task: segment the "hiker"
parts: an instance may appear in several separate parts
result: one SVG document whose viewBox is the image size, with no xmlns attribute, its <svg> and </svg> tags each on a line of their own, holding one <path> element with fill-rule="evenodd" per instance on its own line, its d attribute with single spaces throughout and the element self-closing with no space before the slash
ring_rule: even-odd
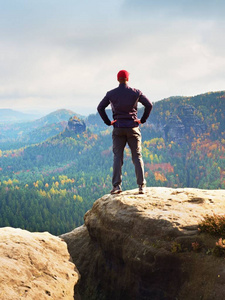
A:
<svg viewBox="0 0 225 300">
<path fill-rule="evenodd" d="M 119 87 L 107 92 L 106 95 L 100 103 L 97 108 L 98 111 L 105 124 L 109 126 L 113 125 L 114 128 L 112 133 L 114 158 L 113 165 L 113 174 L 112 181 L 113 189 L 111 190 L 111 194 L 117 194 L 122 192 L 122 170 L 124 149 L 127 142 L 131 150 L 133 165 L 134 163 L 137 182 L 140 194 L 144 194 L 144 190 L 146 183 L 144 176 L 144 167 L 141 150 L 141 134 L 139 124 L 145 123 L 152 109 L 152 103 L 143 95 L 141 91 L 128 86 L 129 74 L 126 70 L 120 70 L 117 75 L 117 79 L 119 82 Z M 141 119 L 137 119 L 137 107 L 139 101 L 145 108 Z M 110 121 L 104 109 L 110 104 L 111 105 L 114 121 Z"/>
</svg>

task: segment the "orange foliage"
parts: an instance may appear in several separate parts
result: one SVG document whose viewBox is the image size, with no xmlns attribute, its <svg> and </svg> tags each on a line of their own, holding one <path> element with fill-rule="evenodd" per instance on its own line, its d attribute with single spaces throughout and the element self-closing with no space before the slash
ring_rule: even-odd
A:
<svg viewBox="0 0 225 300">
<path fill-rule="evenodd" d="M 172 173 L 174 172 L 174 168 L 170 163 L 166 163 L 154 164 L 147 163 L 146 166 L 149 170 L 153 171 L 155 170 L 159 170 L 159 169 L 165 172 L 169 172 Z"/>
<path fill-rule="evenodd" d="M 211 144 L 213 145 L 209 146 L 209 150 L 211 151 L 217 149 L 218 145 L 215 143 L 216 144 Z"/>
<path fill-rule="evenodd" d="M 220 176 L 221 182 L 225 177 L 225 169 L 220 169 Z"/>
<path fill-rule="evenodd" d="M 160 181 L 163 182 L 167 181 L 167 180 L 164 174 L 161 173 L 157 171 L 154 173 L 155 179 L 156 181 Z"/>
</svg>

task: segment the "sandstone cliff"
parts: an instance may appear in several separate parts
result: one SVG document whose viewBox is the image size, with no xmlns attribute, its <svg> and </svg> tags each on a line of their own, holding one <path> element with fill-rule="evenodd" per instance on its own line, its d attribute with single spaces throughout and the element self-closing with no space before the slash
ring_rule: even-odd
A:
<svg viewBox="0 0 225 300">
<path fill-rule="evenodd" d="M 78 284 L 81 300 L 195 300 L 199 299 L 210 300 L 225 299 L 225 258 L 213 255 L 213 250 L 220 236 L 214 237 L 199 232 L 198 224 L 206 214 L 224 214 L 225 208 L 225 190 L 217 190 L 179 189 L 163 188 L 147 188 L 146 195 L 139 195 L 137 190 L 126 191 L 118 195 L 106 195 L 96 201 L 91 210 L 86 213 L 84 225 L 68 233 L 61 236 L 67 244 L 58 237 L 53 236 L 48 233 L 31 233 L 22 229 L 0 228 L 0 300 L 31 299 L 76 300 L 80 299 L 78 292 L 74 297 L 74 285 L 77 293 L 77 284 L 79 276 L 77 267 L 81 276 Z M 70 260 L 69 252 L 75 265 Z"/>
<path fill-rule="evenodd" d="M 1 269 L 0 276 L 0 300 L 17 300 L 22 299 L 33 300 L 64 300 L 70 300 L 74 299 L 74 286 L 78 280 L 79 274 L 74 268 L 74 264 L 68 260 L 70 257 L 67 248 L 66 243 L 59 238 L 47 233 L 31 233 L 25 230 L 9 228 L 0 228 L 0 265 Z"/>
<path fill-rule="evenodd" d="M 198 232 L 198 224 L 206 214 L 224 214 L 225 208 L 225 190 L 176 189 L 166 188 L 147 188 L 147 194 L 139 195 L 136 190 L 123 192 L 119 195 L 106 195 L 95 202 L 92 209 L 85 214 L 85 225 L 61 236 L 67 242 L 69 251 L 81 275 L 79 289 L 82 299 L 95 300 L 135 300 L 195 300 L 199 299 L 210 300 L 225 299 L 225 259 L 212 255 L 212 250 L 218 239 Z"/>
<path fill-rule="evenodd" d="M 67 128 L 66 128 L 69 132 L 73 132 L 77 134 L 80 133 L 84 132 L 86 129 L 86 125 L 82 119 L 81 121 L 78 117 L 74 116 L 75 117 L 71 117 L 68 122 Z"/>
<path fill-rule="evenodd" d="M 173 114 L 169 116 L 163 129 L 164 131 L 166 140 L 172 140 L 181 143 L 185 141 L 185 136 L 188 135 L 190 139 L 191 138 L 204 133 L 206 129 L 206 124 L 204 124 L 199 115 L 199 112 L 194 106 L 190 105 L 180 105 L 177 109 L 177 114 Z"/>
</svg>

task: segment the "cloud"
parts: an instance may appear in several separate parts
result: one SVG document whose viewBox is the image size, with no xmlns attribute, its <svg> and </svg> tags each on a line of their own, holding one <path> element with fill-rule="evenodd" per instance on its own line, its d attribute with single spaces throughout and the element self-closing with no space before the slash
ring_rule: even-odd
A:
<svg viewBox="0 0 225 300">
<path fill-rule="evenodd" d="M 165 0 L 124 0 L 124 8 L 129 11 L 143 12 L 149 15 L 154 18 L 162 17 L 181 18 L 187 17 L 188 18 L 198 18 L 203 19 L 208 18 L 212 19 L 220 17 L 220 18 L 224 18 L 225 4 L 224 0 L 213 0 L 215 1 L 207 0 L 204 1 L 200 0 L 169 0 L 171 1 Z"/>
<path fill-rule="evenodd" d="M 113 88 L 117 85 L 116 76 L 119 69 L 127 69 L 130 73 L 130 85 L 140 89 L 152 100 L 156 101 L 169 96 L 180 95 L 192 95 L 213 90 L 224 89 L 225 71 L 224 53 L 225 49 L 224 31 L 225 27 L 223 19 L 217 18 L 183 18 L 181 14 L 191 16 L 191 6 L 185 10 L 184 1 L 168 1 L 171 5 L 161 0 L 157 1 L 117 1 L 103 2 L 99 0 L 93 3 L 87 0 L 78 2 L 70 0 L 63 2 L 56 0 L 19 0 L 13 6 L 10 1 L 0 1 L 3 5 L 0 15 L 0 107 L 8 107 L 45 109 L 68 108 L 80 113 L 95 112 L 98 103 L 109 89 Z M 200 10 L 201 4 L 198 0 L 193 8 Z M 179 12 L 179 18 L 173 16 L 176 8 Z M 164 12 L 164 16 L 158 16 L 160 12 Z"/>
<path fill-rule="evenodd" d="M 212 23 L 185 23 L 181 22 L 167 23 L 162 27 L 155 25 L 153 30 L 141 29 L 142 22 L 121 31 L 119 29 L 100 31 L 98 25 L 92 26 L 92 31 L 86 30 L 81 34 L 55 35 L 48 38 L 31 40 L 24 40 L 21 44 L 17 41 L 11 41 L 1 45 L 1 53 L 5 53 L 4 58 L 1 62 L 0 77 L 0 92 L 2 101 L 7 107 L 13 103 L 18 107 L 29 108 L 36 107 L 40 109 L 55 109 L 65 107 L 81 113 L 95 112 L 98 103 L 108 90 L 116 86 L 116 75 L 119 69 L 126 68 L 131 74 L 130 85 L 141 89 L 148 97 L 154 101 L 170 96 L 179 95 L 191 95 L 208 91 L 222 89 L 225 76 L 222 72 L 225 68 L 225 63 L 222 51 L 220 56 L 215 44 L 218 40 L 223 43 L 219 37 L 215 38 L 214 33 L 216 29 Z M 216 40 L 212 43 L 208 40 L 208 36 Z"/>
</svg>

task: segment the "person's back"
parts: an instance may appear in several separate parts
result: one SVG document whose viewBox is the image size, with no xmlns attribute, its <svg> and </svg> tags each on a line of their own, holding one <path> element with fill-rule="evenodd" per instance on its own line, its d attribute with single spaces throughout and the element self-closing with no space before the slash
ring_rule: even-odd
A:
<svg viewBox="0 0 225 300">
<path fill-rule="evenodd" d="M 115 123 L 115 127 L 137 127 L 138 123 L 134 121 L 137 119 L 137 110 L 138 102 L 139 98 L 141 95 L 140 91 L 130 88 L 127 84 L 123 83 L 120 83 L 119 87 L 110 91 L 107 93 L 107 97 L 109 97 L 111 106 L 112 108 L 113 115 L 113 119 L 118 121 Z"/>
<path fill-rule="evenodd" d="M 113 135 L 113 151 L 114 155 L 113 174 L 113 180 L 112 178 L 113 187 L 112 194 L 121 192 L 123 156 L 124 148 L 127 142 L 132 152 L 132 159 L 135 166 L 135 170 L 140 193 L 143 193 L 143 187 L 145 186 L 144 171 L 144 166 L 141 153 L 141 134 L 138 126 L 142 123 L 145 123 L 152 109 L 152 104 L 139 90 L 131 88 L 127 85 L 129 74 L 126 70 L 122 70 L 117 74 L 117 78 L 120 83 L 118 87 L 108 92 L 101 102 L 99 104 L 97 109 L 105 124 L 114 126 Z M 144 112 L 140 121 L 137 117 L 137 108 L 138 102 L 142 103 L 145 107 Z M 110 121 L 104 109 L 110 104 L 111 104 L 113 115 L 113 121 Z"/>
</svg>

